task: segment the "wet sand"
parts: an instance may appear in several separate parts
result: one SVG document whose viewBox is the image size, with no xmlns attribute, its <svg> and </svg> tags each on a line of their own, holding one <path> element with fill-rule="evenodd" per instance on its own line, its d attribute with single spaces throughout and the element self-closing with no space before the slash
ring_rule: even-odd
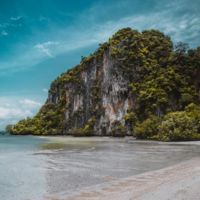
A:
<svg viewBox="0 0 200 200">
<path fill-rule="evenodd" d="M 66 198 L 66 200 L 129 200 L 186 200 L 200 200 L 200 158 L 196 158 L 191 160 L 190 160 L 173 166 L 158 170 L 144 173 L 139 175 L 128 177 L 130 178 L 125 178 L 92 187 L 85 188 L 85 190 L 74 196 Z"/>
<path fill-rule="evenodd" d="M 200 161 L 199 152 L 200 142 L 171 142 L 167 143 L 151 141 L 142 141 L 132 140 L 127 143 L 120 139 L 119 141 L 107 138 L 103 143 L 95 144 L 95 150 L 93 149 L 89 151 L 84 150 L 84 154 L 79 153 L 72 156 L 76 161 L 78 160 L 82 170 L 83 166 L 87 166 L 87 170 L 81 171 L 81 175 L 79 172 L 80 168 L 78 168 L 71 178 L 68 176 L 64 178 L 64 174 L 62 171 L 62 184 L 65 188 L 63 193 L 52 192 L 47 199 L 54 200 L 175 200 L 199 200 L 200 194 L 199 185 L 200 187 Z M 67 163 L 72 165 L 69 171 L 76 169 L 76 165 L 73 164 L 73 160 L 70 159 Z M 100 138 L 92 138 L 89 141 L 100 141 L 104 139 Z M 76 188 L 71 188 L 64 182 L 67 182 L 72 185 L 76 184 Z M 96 181 L 93 180 L 96 175 L 100 178 L 105 177 Z M 106 141 L 109 142 L 109 151 L 107 148 Z M 83 176 L 82 179 L 75 179 L 79 176 Z M 98 145 L 100 144 L 99 148 L 104 144 L 103 148 L 98 149 Z M 65 150 L 64 155 L 66 160 L 67 155 Z M 95 173 L 92 173 L 91 169 L 95 169 Z M 60 179 L 57 173 L 57 179 L 53 180 L 60 180 Z M 107 158 L 109 152 L 109 160 Z M 117 161 L 121 163 L 119 169 L 119 163 Z M 79 180 L 79 184 L 77 184 L 77 180 Z M 81 183 L 83 179 L 85 183 Z M 84 140 L 81 140 L 82 145 Z M 84 142 L 88 141 L 86 138 Z M 66 141 L 69 141 L 69 137 Z M 58 160 L 58 155 L 56 157 Z M 110 170 L 107 169 L 108 166 Z"/>
<path fill-rule="evenodd" d="M 167 143 L 152 141 L 141 141 L 130 138 L 118 138 L 98 137 L 84 138 L 62 137 L 44 137 L 22 136 L 1 136 L 0 141 L 0 200 L 77 200 L 101 200 L 105 199 L 118 200 L 134 200 L 140 199 L 144 200 L 181 199 L 194 200 L 199 198 L 200 175 L 199 171 L 200 161 L 200 142 L 177 142 Z"/>
</svg>

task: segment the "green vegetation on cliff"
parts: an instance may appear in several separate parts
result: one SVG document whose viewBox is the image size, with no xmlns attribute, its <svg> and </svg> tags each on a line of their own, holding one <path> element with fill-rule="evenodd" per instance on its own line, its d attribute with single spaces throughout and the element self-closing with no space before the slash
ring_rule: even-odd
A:
<svg viewBox="0 0 200 200">
<path fill-rule="evenodd" d="M 11 129 L 10 127 L 10 132 L 13 134 L 17 134 L 24 135 L 28 134 L 41 135 L 57 135 L 62 133 L 63 125 L 63 119 L 61 111 L 58 106 L 48 103 L 50 104 L 45 104 L 40 110 L 38 114 L 33 118 L 29 118 L 19 121 L 14 127 L 13 125 Z"/>
<path fill-rule="evenodd" d="M 190 104 L 184 109 L 186 110 L 182 111 L 170 112 L 165 115 L 161 117 L 151 116 L 145 120 L 137 124 L 135 128 L 135 134 L 137 138 L 146 139 L 152 139 L 164 141 L 174 141 L 195 140 L 200 140 L 200 106 L 198 106 L 194 104 Z"/>
<path fill-rule="evenodd" d="M 65 90 L 72 90 L 73 95 L 83 94 L 87 94 L 87 90 L 84 87 L 84 71 L 90 71 L 92 67 L 98 67 L 102 68 L 106 53 L 115 69 L 115 73 L 122 73 L 124 80 L 128 81 L 127 92 L 121 95 L 127 96 L 135 102 L 130 106 L 121 121 L 116 121 L 112 124 L 114 128 L 110 131 L 110 135 L 117 136 L 125 136 L 128 129 L 135 137 L 143 139 L 153 139 L 167 141 L 190 140 L 200 139 L 200 102 L 199 98 L 200 90 L 200 47 L 195 49 L 189 49 L 187 45 L 182 43 L 174 45 L 169 37 L 156 30 L 149 30 L 141 32 L 127 28 L 119 30 L 116 34 L 105 43 L 100 45 L 99 49 L 88 57 L 83 58 L 79 65 L 58 77 L 52 84 L 49 93 L 51 101 L 47 101 L 36 116 L 31 119 L 24 119 L 8 129 L 13 134 L 25 134 L 44 135 L 65 134 L 67 129 L 74 130 L 73 134 L 79 136 L 90 136 L 94 134 L 95 124 L 100 123 L 100 119 L 103 112 L 102 104 L 101 83 L 101 70 L 95 72 L 97 79 L 91 83 L 90 90 L 90 97 L 86 95 L 85 100 L 92 103 L 92 107 L 85 103 L 85 109 L 77 110 L 74 115 L 66 119 L 66 111 L 72 110 L 72 105 L 68 102 L 70 98 L 67 94 Z M 76 127 L 71 126 L 72 123 L 76 123 Z M 79 121 L 84 122 L 77 125 Z"/>
</svg>

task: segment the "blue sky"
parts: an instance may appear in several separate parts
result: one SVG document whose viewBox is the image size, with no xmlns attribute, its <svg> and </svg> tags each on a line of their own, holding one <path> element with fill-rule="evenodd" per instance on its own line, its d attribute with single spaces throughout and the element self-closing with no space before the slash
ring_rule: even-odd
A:
<svg viewBox="0 0 200 200">
<path fill-rule="evenodd" d="M 200 46 L 200 0 L 194 0 L 116 0 L 12 0 L 0 0 L 0 130 L 4 128 L 5 124 L 14 123 L 18 120 L 28 116 L 32 116 L 36 113 L 47 97 L 47 91 L 52 80 L 61 73 L 79 63 L 81 56 L 85 56 L 91 53 L 97 48 L 99 43 L 106 41 L 114 32 L 123 27 L 131 27 L 139 30 L 150 29 L 159 29 L 171 37 L 174 42 L 182 41 L 187 43 L 192 47 Z"/>
</svg>

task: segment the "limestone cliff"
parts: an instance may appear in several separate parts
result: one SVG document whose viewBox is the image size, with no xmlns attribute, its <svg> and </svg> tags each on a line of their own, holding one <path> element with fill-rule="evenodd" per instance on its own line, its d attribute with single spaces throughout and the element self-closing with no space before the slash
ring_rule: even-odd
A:
<svg viewBox="0 0 200 200">
<path fill-rule="evenodd" d="M 121 125 L 125 125 L 124 116 L 129 108 L 133 106 L 134 102 L 134 99 L 131 95 L 128 88 L 130 81 L 123 71 L 119 68 L 118 64 L 115 59 L 113 59 L 111 55 L 111 51 L 108 47 L 103 53 L 101 59 L 98 59 L 95 57 L 90 60 L 86 62 L 83 61 L 82 65 L 85 65 L 85 68 L 79 71 L 76 75 L 76 80 L 72 83 L 71 81 L 62 85 L 61 85 L 56 81 L 52 84 L 47 102 L 47 104 L 59 104 L 62 98 L 66 99 L 65 100 L 64 111 L 65 129 L 64 131 L 66 134 L 78 128 L 84 127 L 90 119 L 95 119 L 94 126 L 94 133 L 98 135 L 109 135 L 114 128 L 116 124 Z M 64 78 L 69 74 L 63 74 L 60 78 Z M 81 67 L 78 65 L 77 69 Z"/>
</svg>

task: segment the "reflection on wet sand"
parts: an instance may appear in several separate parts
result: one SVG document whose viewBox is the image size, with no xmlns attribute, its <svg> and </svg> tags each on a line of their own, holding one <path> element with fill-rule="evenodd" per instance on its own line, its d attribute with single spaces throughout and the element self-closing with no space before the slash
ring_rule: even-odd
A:
<svg viewBox="0 0 200 200">
<path fill-rule="evenodd" d="M 181 144 L 139 141 L 125 139 L 109 138 L 70 138 L 65 137 L 61 138 L 52 138 L 46 148 L 42 147 L 42 151 L 47 157 L 47 170 L 46 175 L 47 189 L 47 193 L 50 198 L 60 198 L 70 196 L 77 193 L 87 187 L 131 176 L 145 172 L 163 168 L 180 162 L 198 156 L 200 152 L 200 146 L 196 145 Z"/>
</svg>

